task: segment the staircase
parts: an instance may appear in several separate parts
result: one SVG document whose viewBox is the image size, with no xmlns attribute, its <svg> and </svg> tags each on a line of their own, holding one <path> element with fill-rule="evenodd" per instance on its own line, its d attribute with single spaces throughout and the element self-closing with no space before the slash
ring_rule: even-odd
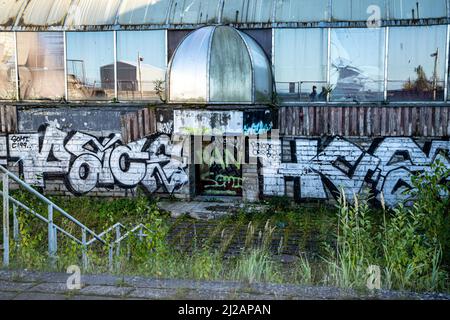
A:
<svg viewBox="0 0 450 320">
<path fill-rule="evenodd" d="M 48 234 L 48 254 L 52 261 L 57 256 L 58 244 L 58 235 L 66 237 L 75 243 L 81 245 L 82 251 L 82 266 L 86 269 L 88 264 L 87 249 L 95 244 L 108 247 L 109 257 L 109 268 L 113 269 L 114 252 L 117 257 L 120 253 L 120 247 L 121 243 L 132 235 L 137 235 L 140 240 L 149 236 L 151 231 L 142 224 L 129 229 L 120 223 L 117 223 L 101 233 L 97 234 L 88 227 L 47 198 L 4 167 L 0 165 L 0 175 L 2 175 L 2 189 L 0 193 L 3 203 L 3 242 L 1 246 L 4 267 L 9 267 L 10 243 L 10 238 L 11 210 L 12 212 L 12 237 L 14 241 L 19 241 L 19 221 L 17 217 L 19 213 L 23 212 L 36 218 L 47 226 Z M 46 205 L 47 209 L 45 213 L 37 212 L 12 196 L 9 192 L 9 185 L 11 179 L 20 186 L 26 192 L 30 194 Z M 54 218 L 55 214 L 59 214 L 61 218 L 74 224 L 81 233 L 81 237 L 74 234 L 54 222 Z M 107 236 L 112 233 L 114 236 Z"/>
</svg>

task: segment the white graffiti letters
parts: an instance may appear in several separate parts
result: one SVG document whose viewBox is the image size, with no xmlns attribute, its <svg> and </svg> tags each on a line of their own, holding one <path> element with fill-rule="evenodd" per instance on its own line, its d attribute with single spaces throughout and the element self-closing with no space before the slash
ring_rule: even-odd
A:
<svg viewBox="0 0 450 320">
<path fill-rule="evenodd" d="M 75 194 L 83 194 L 91 191 L 97 187 L 111 188 L 117 185 L 123 188 L 134 188 L 140 183 L 150 191 L 156 193 L 162 186 L 169 192 L 173 192 L 182 188 L 188 181 L 188 177 L 185 171 L 186 163 L 183 159 L 183 148 L 182 143 L 173 144 L 167 135 L 145 138 L 127 145 L 123 145 L 119 134 L 113 134 L 108 137 L 100 138 L 81 132 L 65 133 L 51 124 L 46 127 L 40 142 L 38 134 L 32 134 L 10 135 L 9 140 L 9 157 L 18 160 L 23 170 L 25 181 L 31 184 L 45 187 L 45 179 L 49 179 L 53 176 L 63 176 L 68 190 Z"/>
<path fill-rule="evenodd" d="M 413 173 L 429 170 L 432 163 L 439 159 L 448 167 L 450 167 L 448 156 L 450 148 L 450 142 L 441 140 L 433 141 L 427 154 L 412 138 L 385 138 L 379 141 L 375 141 L 369 149 L 365 150 L 356 144 L 339 137 L 334 137 L 331 141 L 320 146 L 321 141 L 312 139 L 295 139 L 295 151 L 291 153 L 292 163 L 282 163 L 280 151 L 272 152 L 281 149 L 279 140 L 250 141 L 250 148 L 251 155 L 259 158 L 262 165 L 261 172 L 263 180 L 263 194 L 282 196 L 286 193 L 285 182 L 287 178 L 299 179 L 299 194 L 294 196 L 303 199 L 326 199 L 329 194 L 328 190 L 335 195 L 342 189 L 350 201 L 365 187 L 373 190 L 380 200 L 382 192 L 387 205 L 391 206 L 397 203 L 405 197 L 404 191 L 412 188 L 411 177 Z M 441 155 L 442 150 L 446 155 Z"/>
</svg>

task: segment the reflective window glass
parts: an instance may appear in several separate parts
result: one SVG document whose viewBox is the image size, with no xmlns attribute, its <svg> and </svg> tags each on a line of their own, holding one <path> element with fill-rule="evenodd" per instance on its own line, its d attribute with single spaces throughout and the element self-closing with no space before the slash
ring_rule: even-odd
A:
<svg viewBox="0 0 450 320">
<path fill-rule="evenodd" d="M 19 72 L 20 94 L 21 99 L 52 99 L 54 100 L 63 98 L 65 93 L 64 80 L 64 37 L 62 32 L 17 32 L 17 39 L 18 64 Z"/>
<path fill-rule="evenodd" d="M 110 100 L 114 98 L 114 43 L 113 32 L 67 32 L 67 68 L 69 100 Z"/>
<path fill-rule="evenodd" d="M 275 29 L 275 55 L 274 59 L 275 73 L 275 79 L 278 97 L 283 101 L 315 101 L 319 100 L 326 101 L 326 96 L 322 91 L 327 90 L 326 76 L 327 66 L 327 42 L 328 36 L 327 29 L 319 28 L 310 28 L 306 29 Z"/>
<path fill-rule="evenodd" d="M 385 39 L 385 30 L 381 28 L 375 28 L 353 29 L 346 28 L 344 29 L 333 29 L 331 33 L 331 62 L 330 69 L 331 101 L 376 101 L 383 100 L 384 96 L 384 79 Z"/>
<path fill-rule="evenodd" d="M 158 99 L 156 88 L 159 82 L 162 86 L 165 80 L 166 64 L 165 31 L 161 30 L 155 30 L 153 31 L 123 31 L 117 33 L 117 66 L 118 92 L 119 100 L 151 100 Z"/>
<path fill-rule="evenodd" d="M 14 34 L 11 32 L 0 32 L 0 99 L 7 100 L 11 100 L 16 98 L 16 80 L 15 59 L 15 55 Z"/>
<path fill-rule="evenodd" d="M 388 67 L 388 100 L 393 101 L 428 100 L 443 100 L 445 65 L 446 43 L 446 26 L 431 26 L 427 27 L 401 27 L 391 28 L 389 38 Z"/>
</svg>

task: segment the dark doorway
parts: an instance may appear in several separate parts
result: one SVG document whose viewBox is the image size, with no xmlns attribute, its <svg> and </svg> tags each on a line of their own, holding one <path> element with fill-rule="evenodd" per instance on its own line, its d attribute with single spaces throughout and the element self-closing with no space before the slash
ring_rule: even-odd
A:
<svg viewBox="0 0 450 320">
<path fill-rule="evenodd" d="M 205 196 L 242 196 L 242 157 L 241 139 L 237 137 L 226 137 L 220 138 L 214 137 L 209 141 L 203 142 L 203 164 L 196 164 L 196 178 L 197 194 Z"/>
</svg>

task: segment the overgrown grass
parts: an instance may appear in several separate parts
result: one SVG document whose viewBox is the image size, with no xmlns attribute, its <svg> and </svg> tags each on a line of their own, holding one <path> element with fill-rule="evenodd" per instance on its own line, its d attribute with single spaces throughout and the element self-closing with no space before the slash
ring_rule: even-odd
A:
<svg viewBox="0 0 450 320">
<path fill-rule="evenodd" d="M 370 195 L 355 196 L 355 202 L 350 205 L 342 192 L 338 204 L 338 221 L 337 242 L 336 249 L 329 248 L 324 261 L 327 267 L 327 283 L 337 286 L 355 288 L 365 288 L 368 278 L 367 271 L 370 266 L 378 266 L 381 270 L 381 278 L 382 288 L 391 289 L 425 291 L 449 291 L 448 274 L 444 267 L 448 260 L 443 259 L 444 253 L 448 257 L 448 238 L 450 230 L 449 217 L 449 195 L 450 185 L 448 179 L 450 172 L 441 162 L 433 164 L 430 171 L 419 174 L 412 179 L 414 189 L 407 192 L 409 206 L 401 204 L 392 209 L 387 209 L 382 198 L 382 222 L 378 224 L 373 210 L 369 205 Z"/>
<path fill-rule="evenodd" d="M 190 251 L 184 251 L 168 242 L 169 222 L 166 215 L 157 209 L 155 202 L 141 195 L 133 199 L 58 198 L 53 200 L 98 233 L 119 221 L 130 226 L 141 222 L 151 230 L 151 236 L 143 239 L 133 236 L 123 243 L 114 261 L 112 271 L 108 263 L 108 246 L 96 246 L 89 249 L 87 272 L 94 273 L 112 272 L 119 275 L 143 275 L 152 277 L 203 280 L 227 280 L 251 283 L 260 282 L 334 286 L 359 289 L 366 288 L 369 266 L 380 266 L 382 289 L 449 292 L 448 274 L 449 224 L 449 171 L 438 162 L 432 169 L 413 178 L 414 189 L 408 193 L 409 198 L 405 203 L 391 209 L 385 207 L 382 200 L 381 209 L 371 206 L 372 201 L 370 193 L 357 195 L 351 204 L 342 193 L 336 207 L 320 204 L 299 205 L 286 198 L 275 198 L 266 202 L 266 211 L 245 210 L 217 222 L 207 238 L 194 235 L 183 234 L 177 241 L 189 241 Z M 81 247 L 62 237 L 58 238 L 58 256 L 55 263 L 51 264 L 47 252 L 47 234 L 46 225 L 19 211 L 20 238 L 13 242 L 11 267 L 38 270 L 54 270 L 65 271 L 68 265 L 76 264 L 81 265 Z M 282 263 L 280 258 L 290 238 L 300 232 L 299 249 L 294 260 L 288 263 Z M 242 228 L 246 231 L 242 239 L 242 248 L 230 256 L 227 252 L 234 238 L 239 236 Z M 45 212 L 45 207 L 18 191 L 15 195 L 39 212 Z M 65 223 L 61 217 L 55 217 L 55 221 L 75 234 L 77 229 L 73 224 Z M 311 255 L 309 245 L 314 240 L 318 245 L 316 255 Z M 274 235 L 282 234 L 274 249 Z"/>
</svg>

